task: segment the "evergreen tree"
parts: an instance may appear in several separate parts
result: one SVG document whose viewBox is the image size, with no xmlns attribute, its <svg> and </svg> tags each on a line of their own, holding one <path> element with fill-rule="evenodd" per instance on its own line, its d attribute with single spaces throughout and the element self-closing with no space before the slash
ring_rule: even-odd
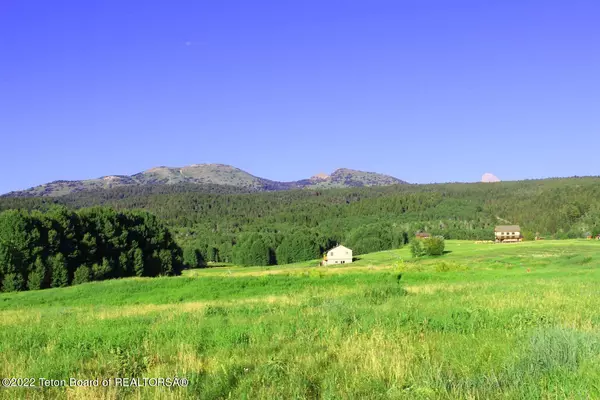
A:
<svg viewBox="0 0 600 400">
<path fill-rule="evenodd" d="M 262 265 L 271 265 L 273 262 L 273 250 L 267 244 L 261 235 L 254 233 L 256 234 L 247 235 L 242 242 L 236 245 L 233 250 L 234 259 L 234 263 L 245 266 Z"/>
<path fill-rule="evenodd" d="M 115 277 L 118 277 L 129 276 L 131 275 L 127 272 L 131 270 L 130 265 L 130 263 L 129 258 L 127 252 L 124 251 L 119 254 L 118 263 L 118 267 L 115 271 Z M 123 248 L 126 249 L 126 247 Z"/>
<path fill-rule="evenodd" d="M 76 270 L 74 274 L 74 278 L 72 284 L 76 285 L 84 283 L 91 281 L 92 273 L 91 269 L 88 266 L 84 265 L 76 269 Z"/>
<path fill-rule="evenodd" d="M 249 263 L 248 265 L 253 265 L 262 266 L 271 264 L 271 254 L 270 249 L 265 242 L 261 239 L 257 240 L 250 246 L 249 251 L 248 259 Z"/>
<path fill-rule="evenodd" d="M 165 249 L 161 250 L 160 249 L 159 255 L 161 267 L 161 275 L 172 275 L 174 274 L 173 265 L 173 257 L 170 251 Z"/>
<path fill-rule="evenodd" d="M 69 285 L 69 278 L 68 271 L 66 263 L 65 258 L 61 253 L 59 253 L 51 257 L 49 261 L 51 270 L 51 286 L 55 288 L 58 287 L 64 287 Z"/>
<path fill-rule="evenodd" d="M 315 259 L 320 257 L 321 254 L 324 249 L 319 246 L 316 235 L 315 235 L 308 231 L 295 231 L 286 236 L 285 237 L 277 248 L 276 254 L 277 264 L 284 264 Z"/>
<path fill-rule="evenodd" d="M 139 277 L 144 276 L 144 273 L 145 269 L 143 252 L 140 248 L 136 248 L 134 252 L 134 269 L 135 275 Z"/>
<path fill-rule="evenodd" d="M 19 291 L 24 290 L 25 282 L 22 275 L 18 273 L 9 273 L 4 275 L 4 278 L 2 284 L 2 291 L 7 292 Z"/>
<path fill-rule="evenodd" d="M 200 268 L 206 266 L 201 253 L 198 249 L 190 248 L 185 248 L 183 253 L 184 263 L 189 268 Z"/>
<path fill-rule="evenodd" d="M 92 276 L 94 280 L 101 280 L 108 279 L 112 276 L 113 270 L 113 265 L 111 261 L 107 258 L 103 258 L 101 264 L 94 264 L 92 267 Z"/>
<path fill-rule="evenodd" d="M 47 277 L 48 279 L 48 272 L 45 264 L 40 256 L 38 256 L 35 262 L 33 271 L 29 273 L 27 285 L 29 290 L 37 290 L 47 288 L 48 286 Z"/>
</svg>

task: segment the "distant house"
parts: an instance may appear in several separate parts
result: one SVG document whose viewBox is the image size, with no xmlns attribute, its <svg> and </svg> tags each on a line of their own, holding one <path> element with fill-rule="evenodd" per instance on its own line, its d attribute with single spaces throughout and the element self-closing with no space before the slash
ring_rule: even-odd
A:
<svg viewBox="0 0 600 400">
<path fill-rule="evenodd" d="M 323 261 L 323 265 L 345 264 L 353 262 L 352 250 L 342 245 L 338 245 L 338 246 L 327 251 Z"/>
<path fill-rule="evenodd" d="M 521 228 L 517 225 L 502 225 L 496 227 L 494 231 L 495 233 L 495 239 L 496 243 L 509 242 L 522 242 Z"/>
<path fill-rule="evenodd" d="M 429 238 L 432 236 L 428 233 L 424 232 L 417 232 L 416 234 L 416 238 L 420 239 L 424 239 Z"/>
</svg>

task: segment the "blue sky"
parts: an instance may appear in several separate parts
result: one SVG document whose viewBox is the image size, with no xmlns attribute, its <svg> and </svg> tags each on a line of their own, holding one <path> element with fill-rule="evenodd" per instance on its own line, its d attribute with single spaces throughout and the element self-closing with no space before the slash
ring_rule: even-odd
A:
<svg viewBox="0 0 600 400">
<path fill-rule="evenodd" d="M 294 180 L 343 167 L 386 173 L 414 183 L 477 181 L 484 172 L 492 172 L 504 180 L 600 174 L 596 161 L 600 142 L 600 1 L 459 0 L 369 1 L 305 0 L 87 1 L 0 0 L 0 193 L 60 179 L 82 179 L 114 174 L 132 174 L 159 165 L 178 166 L 209 162 L 230 164 L 269 179 Z"/>
</svg>

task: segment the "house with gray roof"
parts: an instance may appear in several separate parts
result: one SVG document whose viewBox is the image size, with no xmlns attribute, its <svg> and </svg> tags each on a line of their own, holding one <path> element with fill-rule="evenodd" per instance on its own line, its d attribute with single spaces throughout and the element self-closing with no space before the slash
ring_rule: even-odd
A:
<svg viewBox="0 0 600 400">
<path fill-rule="evenodd" d="M 501 225 L 496 227 L 494 231 L 495 233 L 495 243 L 502 243 L 521 242 L 523 237 L 522 238 L 521 230 L 520 226 L 516 225 Z"/>
</svg>

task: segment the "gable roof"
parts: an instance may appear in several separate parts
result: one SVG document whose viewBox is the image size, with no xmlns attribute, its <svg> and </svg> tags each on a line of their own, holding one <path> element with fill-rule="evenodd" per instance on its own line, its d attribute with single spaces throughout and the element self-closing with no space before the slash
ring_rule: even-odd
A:
<svg viewBox="0 0 600 400">
<path fill-rule="evenodd" d="M 352 251 L 352 250 L 342 245 L 339 245 L 327 251 L 332 251 L 338 249 L 343 249 L 347 250 Z"/>
<path fill-rule="evenodd" d="M 520 232 L 520 226 L 516 225 L 501 225 L 496 227 L 494 231 L 497 232 Z"/>
</svg>

